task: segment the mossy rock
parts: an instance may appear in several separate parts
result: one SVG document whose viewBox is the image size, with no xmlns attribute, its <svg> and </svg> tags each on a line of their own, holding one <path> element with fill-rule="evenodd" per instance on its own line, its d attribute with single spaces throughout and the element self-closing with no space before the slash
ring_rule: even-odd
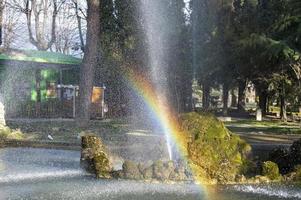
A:
<svg viewBox="0 0 301 200">
<path fill-rule="evenodd" d="M 153 178 L 153 167 L 151 166 L 149 167 L 145 169 L 144 168 L 143 175 L 144 179 L 145 179 L 149 180 Z"/>
<path fill-rule="evenodd" d="M 237 175 L 235 178 L 235 182 L 240 183 L 246 183 L 247 180 L 245 176 L 243 175 Z"/>
<path fill-rule="evenodd" d="M 301 182 L 301 165 L 299 165 L 295 167 L 296 179 L 295 180 L 299 182 Z"/>
<path fill-rule="evenodd" d="M 180 165 L 176 167 L 175 170 L 170 173 L 169 179 L 175 181 L 187 181 L 189 178 L 186 173 L 186 170 L 184 166 L 182 165 Z"/>
<path fill-rule="evenodd" d="M 137 180 L 142 179 L 143 176 L 140 171 L 137 164 L 131 161 L 128 161 L 128 160 L 123 163 L 123 167 L 121 168 L 123 168 L 124 178 L 129 179 L 133 179 Z"/>
<path fill-rule="evenodd" d="M 162 161 L 156 161 L 153 165 L 153 178 L 157 179 L 158 180 L 165 181 L 163 180 L 168 180 L 171 172 Z"/>
<path fill-rule="evenodd" d="M 266 161 L 265 163 L 264 161 L 262 168 L 262 172 L 263 176 L 265 176 L 269 178 L 271 180 L 280 180 L 281 178 L 281 177 L 278 166 L 277 164 L 271 161 Z"/>
<path fill-rule="evenodd" d="M 294 182 L 301 183 L 301 165 L 297 165 L 297 167 L 296 165 L 294 171 L 289 173 L 285 175 L 284 176 L 284 180 L 287 182 Z"/>
<path fill-rule="evenodd" d="M 253 180 L 255 181 L 253 182 L 258 184 L 259 183 L 266 183 L 270 182 L 271 179 L 270 178 L 266 176 L 256 175 Z"/>
<path fill-rule="evenodd" d="M 95 174 L 97 178 L 110 178 L 112 170 L 112 167 L 109 159 L 109 155 L 106 149 L 101 140 L 101 139 L 94 135 L 86 135 L 82 137 L 82 145 L 81 158 L 80 162 L 83 169 L 84 168 L 87 172 Z"/>
<path fill-rule="evenodd" d="M 251 148 L 248 144 L 237 135 L 229 131 L 222 122 L 217 119 L 214 115 L 205 113 L 199 114 L 194 112 L 192 113 L 183 114 L 180 119 L 181 129 L 188 146 L 185 147 L 187 155 L 192 171 L 197 172 L 197 179 L 210 180 L 217 180 L 220 182 L 225 182 L 234 181 L 236 176 L 241 173 L 244 164 L 245 164 Z"/>
<path fill-rule="evenodd" d="M 106 153 L 102 151 L 101 152 L 97 152 L 93 160 L 95 168 L 95 171 L 97 178 L 110 178 L 111 174 L 110 176 L 112 170 L 109 159 Z"/>
</svg>

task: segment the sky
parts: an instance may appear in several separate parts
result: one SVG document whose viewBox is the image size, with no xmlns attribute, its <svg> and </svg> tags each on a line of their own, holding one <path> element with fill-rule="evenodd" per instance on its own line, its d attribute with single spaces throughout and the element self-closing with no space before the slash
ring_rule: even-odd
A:
<svg viewBox="0 0 301 200">
<path fill-rule="evenodd" d="M 17 26 L 15 33 L 14 39 L 11 47 L 13 48 L 24 49 L 37 49 L 29 42 L 28 29 L 27 31 L 26 19 L 25 15 L 18 13 L 14 13 L 12 18 L 14 18 Z M 190 0 L 184 0 L 184 1 L 186 5 L 185 13 L 188 15 L 189 15 L 189 4 Z M 64 23 L 69 25 L 71 23 L 70 22 Z M 59 23 L 60 25 L 61 27 L 63 23 Z M 74 20 L 72 24 L 75 24 Z M 75 40 L 79 39 L 75 37 L 74 39 L 77 39 Z M 8 15 L 7 18 L 9 17 Z M 83 0 L 79 0 L 81 1 Z"/>
</svg>

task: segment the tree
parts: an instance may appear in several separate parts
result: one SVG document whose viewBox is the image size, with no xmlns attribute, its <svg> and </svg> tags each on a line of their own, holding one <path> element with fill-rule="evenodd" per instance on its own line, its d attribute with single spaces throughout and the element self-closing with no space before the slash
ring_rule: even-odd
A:
<svg viewBox="0 0 301 200">
<path fill-rule="evenodd" d="M 2 39 L 3 35 L 2 37 L 3 33 L 3 16 L 4 8 L 4 4 L 3 0 L 0 0 L 0 44 L 1 46 L 3 41 Z"/>
<path fill-rule="evenodd" d="M 46 50 L 50 49 L 53 44 L 55 43 L 56 39 L 56 22 L 58 13 L 62 5 L 64 4 L 65 0 L 26 0 L 22 1 L 18 0 L 12 0 L 10 4 L 11 7 L 14 8 L 25 15 L 26 19 L 29 38 L 30 43 L 34 45 L 38 50 Z M 49 21 L 49 15 L 52 18 Z"/>
<path fill-rule="evenodd" d="M 165 50 L 169 53 L 167 56 L 167 63 L 169 96 L 169 101 L 175 110 L 180 113 L 185 112 L 190 112 L 192 109 L 192 82 L 193 76 L 191 51 L 190 29 L 190 25 L 186 23 L 185 13 L 184 11 L 185 5 L 183 0 L 174 0 L 167 4 L 167 10 L 165 19 L 166 19 L 168 26 L 166 37 L 169 41 L 166 43 L 167 49 Z"/>
<path fill-rule="evenodd" d="M 299 6 L 290 9 L 289 2 L 285 1 L 275 1 L 261 0 L 258 8 L 257 27 L 253 33 L 243 39 L 242 38 L 243 49 L 250 49 L 254 52 L 250 57 L 250 61 L 252 61 L 252 69 L 253 71 L 252 76 L 257 85 L 258 91 L 260 95 L 260 104 L 263 109 L 265 109 L 267 92 L 270 84 L 277 82 L 274 86 L 277 85 L 278 89 L 276 90 L 280 100 L 281 118 L 285 121 L 287 120 L 286 109 L 287 96 L 289 95 L 289 84 L 295 79 L 300 77 L 300 55 L 298 47 L 298 34 L 296 34 L 297 22 L 291 9 L 295 9 Z"/>
<path fill-rule="evenodd" d="M 61 7 L 61 12 L 59 12 L 56 19 L 57 23 L 55 35 L 56 35 L 56 39 L 54 43 L 49 50 L 53 51 L 58 52 L 69 55 L 77 51 L 78 50 L 83 50 L 82 48 L 78 49 L 76 47 L 77 43 L 78 45 L 78 40 L 84 40 L 82 27 L 78 34 L 78 27 L 77 22 L 78 20 L 76 11 L 74 7 L 73 1 L 69 2 L 64 2 Z M 79 39 L 76 37 L 79 36 Z"/>
<path fill-rule="evenodd" d="M 79 99 L 79 102 L 77 116 L 77 121 L 82 125 L 86 125 L 90 119 L 90 111 L 92 91 L 94 82 L 95 68 L 99 62 L 98 63 L 99 58 L 100 40 L 100 0 L 88 0 L 87 3 L 88 10 L 87 11 L 87 32 L 85 53 L 84 56 L 80 71 Z"/>
<path fill-rule="evenodd" d="M 208 54 L 213 53 L 216 51 L 211 51 L 213 46 L 212 40 L 212 34 L 215 27 L 216 17 L 216 1 L 200 0 L 193 0 L 190 2 L 191 12 L 191 16 L 190 21 L 192 28 L 191 32 L 192 40 L 192 67 L 199 84 L 202 86 L 203 93 L 202 97 L 203 109 L 209 109 L 210 101 L 210 88 L 212 85 L 212 75 L 214 70 L 215 72 L 215 67 L 211 66 L 210 61 L 217 57 Z"/>
<path fill-rule="evenodd" d="M 102 8 L 102 43 L 103 47 L 101 52 L 104 56 L 103 63 L 105 68 L 102 68 L 103 80 L 107 87 L 106 94 L 106 99 L 109 109 L 108 115 L 114 117 L 128 115 L 134 110 L 139 110 L 137 109 L 130 110 L 134 107 L 132 103 L 137 103 L 137 98 L 133 96 L 134 92 L 130 88 L 124 74 L 129 69 L 143 69 L 145 66 L 144 62 L 145 54 L 144 42 L 142 37 L 142 29 L 140 13 L 138 11 L 138 4 L 136 0 L 118 0 L 114 1 L 110 0 L 104 0 Z"/>
<path fill-rule="evenodd" d="M 83 32 L 83 19 L 86 23 L 86 11 L 78 0 L 72 0 L 72 2 L 74 6 L 75 15 L 77 23 L 77 26 L 79 35 L 79 46 L 82 51 L 83 53 L 85 49 L 84 33 Z"/>
<path fill-rule="evenodd" d="M 6 50 L 12 47 L 12 46 L 16 41 L 16 36 L 18 35 L 18 31 L 19 31 L 21 27 L 19 26 L 17 22 L 18 22 L 20 18 L 18 13 L 8 5 L 8 4 L 6 1 L 1 4 L 2 13 L 0 14 L 1 16 L 1 41 L 2 49 Z"/>
</svg>

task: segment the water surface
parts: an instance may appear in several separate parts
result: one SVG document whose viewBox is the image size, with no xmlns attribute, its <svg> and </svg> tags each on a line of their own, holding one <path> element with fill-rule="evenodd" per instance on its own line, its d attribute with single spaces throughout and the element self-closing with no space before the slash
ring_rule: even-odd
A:
<svg viewBox="0 0 301 200">
<path fill-rule="evenodd" d="M 293 199 L 301 199 L 301 189 L 295 186 L 273 185 L 263 185 L 253 186 L 249 185 L 212 188 L 208 190 L 196 185 L 188 184 L 178 184 L 172 185 L 149 183 L 145 183 L 133 181 L 109 180 L 97 180 L 83 172 L 79 166 L 79 162 L 80 152 L 76 151 L 39 149 L 23 148 L 0 149 L 1 170 L 0 175 L 0 199 L 12 199 L 16 200 L 31 199 L 54 199 L 58 200 L 67 199 L 96 199 L 107 200 L 111 199 L 132 200 L 176 200 L 180 199 L 191 200 L 197 199 L 210 200 L 253 200 L 264 199 L 268 200 Z"/>
</svg>

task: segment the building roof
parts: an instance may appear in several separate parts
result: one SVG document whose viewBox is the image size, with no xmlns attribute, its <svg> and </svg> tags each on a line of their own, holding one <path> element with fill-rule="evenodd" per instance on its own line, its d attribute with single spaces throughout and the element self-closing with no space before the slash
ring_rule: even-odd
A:
<svg viewBox="0 0 301 200">
<path fill-rule="evenodd" d="M 77 65 L 81 64 L 81 59 L 72 56 L 54 52 L 43 51 L 31 50 L 11 50 L 4 52 L 0 53 L 0 61 L 19 61 L 32 62 L 43 63 L 54 64 L 73 65 Z"/>
<path fill-rule="evenodd" d="M 72 56 L 59 53 L 43 51 L 31 50 L 8 50 L 10 51 L 0 52 L 0 68 L 7 67 L 20 67 L 30 69 L 28 68 L 35 69 L 49 69 L 49 68 L 62 70 L 74 68 L 79 68 L 82 61 L 81 59 Z"/>
</svg>

